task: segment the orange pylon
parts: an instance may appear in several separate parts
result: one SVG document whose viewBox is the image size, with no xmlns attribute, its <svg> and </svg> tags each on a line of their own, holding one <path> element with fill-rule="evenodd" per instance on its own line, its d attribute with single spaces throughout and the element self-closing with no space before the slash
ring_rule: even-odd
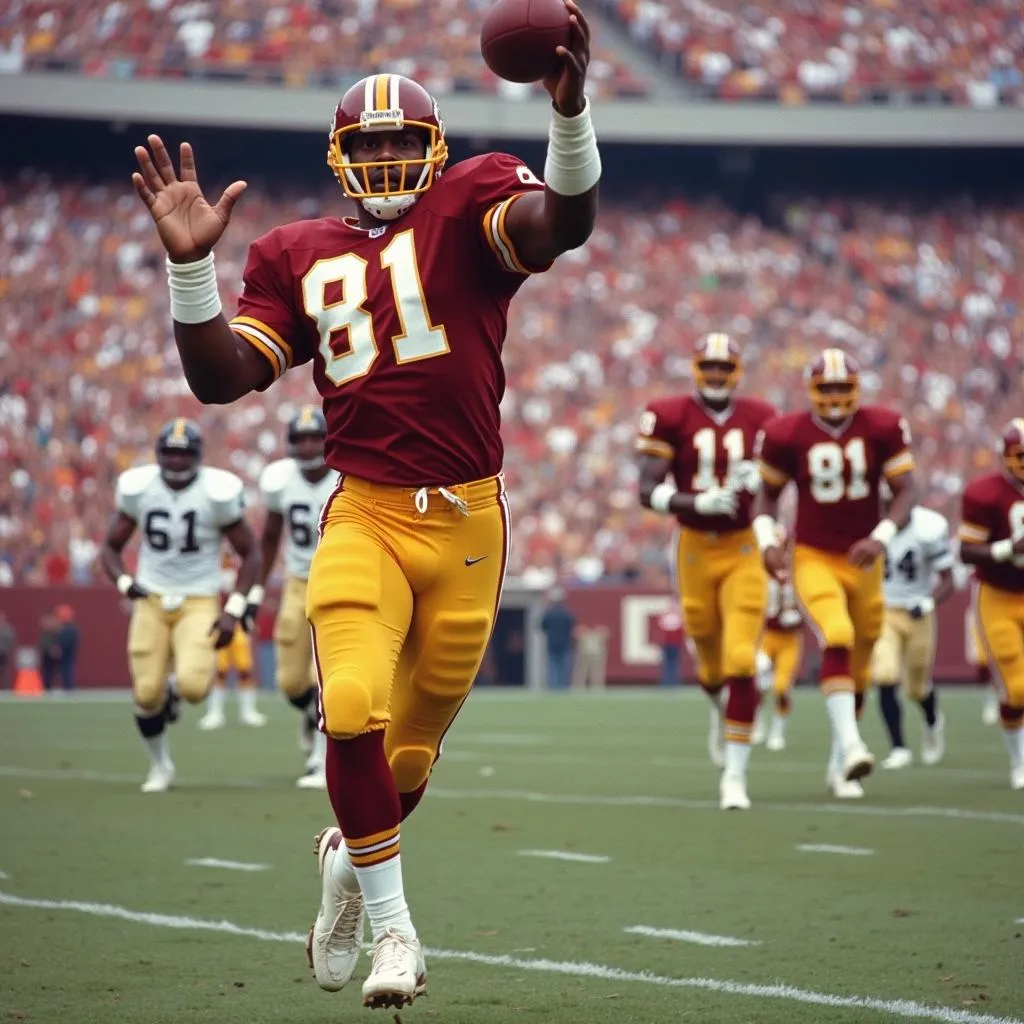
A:
<svg viewBox="0 0 1024 1024">
<path fill-rule="evenodd" d="M 20 696 L 41 696 L 44 692 L 41 676 L 37 668 L 33 664 L 19 667 L 15 676 L 13 687 L 13 692 Z"/>
</svg>

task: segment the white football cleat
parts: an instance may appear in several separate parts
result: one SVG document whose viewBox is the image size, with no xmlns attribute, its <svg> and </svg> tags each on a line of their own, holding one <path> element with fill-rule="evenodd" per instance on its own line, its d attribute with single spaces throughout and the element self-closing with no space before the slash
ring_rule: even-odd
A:
<svg viewBox="0 0 1024 1024">
<path fill-rule="evenodd" d="M 722 776 L 720 783 L 720 810 L 749 810 L 751 806 L 746 787 L 746 779 L 742 776 L 725 772 Z"/>
<path fill-rule="evenodd" d="M 223 713 L 215 712 L 207 712 L 198 723 L 198 728 L 204 731 L 209 731 L 218 730 L 224 728 L 226 724 L 226 720 Z"/>
<path fill-rule="evenodd" d="M 141 793 L 156 793 L 165 792 L 172 788 L 175 778 L 175 769 L 173 763 L 167 761 L 151 764 L 147 777 L 141 787 Z"/>
<path fill-rule="evenodd" d="M 1016 790 L 1024 790 L 1024 765 L 1020 765 L 1011 769 L 1010 778 L 1011 789 Z"/>
<path fill-rule="evenodd" d="M 711 707 L 708 737 L 708 753 L 712 764 L 718 768 L 724 768 L 725 762 L 725 749 L 723 716 L 720 706 Z"/>
<path fill-rule="evenodd" d="M 941 713 L 937 716 L 936 723 L 933 727 L 926 727 L 923 734 L 921 755 L 922 763 L 927 766 L 934 766 L 941 761 L 945 753 L 945 737 L 944 730 L 945 724 L 944 717 Z"/>
<path fill-rule="evenodd" d="M 363 1005 L 372 1008 L 390 1007 L 399 1009 L 412 1003 L 414 999 L 426 993 L 426 968 L 421 945 L 418 938 L 405 936 L 389 928 L 374 942 L 370 953 L 372 960 L 371 972 L 362 986 Z"/>
<path fill-rule="evenodd" d="M 887 770 L 898 770 L 907 767 L 913 763 L 913 756 L 911 751 L 905 747 L 894 747 L 887 756 L 880 764 L 881 768 Z"/>
<path fill-rule="evenodd" d="M 786 747 L 785 730 L 786 719 L 776 716 L 772 720 L 765 746 L 768 751 L 777 752 L 784 750 Z"/>
<path fill-rule="evenodd" d="M 841 772 L 829 773 L 827 780 L 827 786 L 831 793 L 838 799 L 861 799 L 864 795 L 864 790 L 859 782 L 844 779 Z"/>
<path fill-rule="evenodd" d="M 244 726 L 259 728 L 265 726 L 267 722 L 266 716 L 257 710 L 248 709 L 240 712 L 239 719 L 240 724 Z"/>
<path fill-rule="evenodd" d="M 322 883 L 321 903 L 316 920 L 307 937 L 307 958 L 319 986 L 328 991 L 339 991 L 351 980 L 358 961 L 365 920 L 365 911 L 362 893 L 343 890 L 334 869 L 338 848 L 343 842 L 342 832 L 336 827 L 328 827 L 315 837 L 314 848 Z"/>
<path fill-rule="evenodd" d="M 992 726 L 998 725 L 999 720 L 999 703 L 995 694 L 990 689 L 983 699 L 982 713 L 981 717 L 983 725 Z"/>
<path fill-rule="evenodd" d="M 325 768 L 321 767 L 307 770 L 305 774 L 299 777 L 296 783 L 297 788 L 319 790 L 325 791 L 327 788 Z"/>
<path fill-rule="evenodd" d="M 851 744 L 844 752 L 842 773 L 845 780 L 849 782 L 856 781 L 870 774 L 874 768 L 875 760 L 863 741 L 858 739 L 855 743 Z"/>
</svg>

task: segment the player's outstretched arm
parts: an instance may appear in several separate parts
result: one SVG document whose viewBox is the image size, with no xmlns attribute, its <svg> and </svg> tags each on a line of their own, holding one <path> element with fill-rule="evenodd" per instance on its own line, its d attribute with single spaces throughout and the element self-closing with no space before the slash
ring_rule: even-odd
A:
<svg viewBox="0 0 1024 1024">
<path fill-rule="evenodd" d="M 215 638 L 214 646 L 219 649 L 229 645 L 239 622 L 248 632 L 258 612 L 259 604 L 262 600 L 262 588 L 257 585 L 261 569 L 260 551 L 248 523 L 242 519 L 220 531 L 241 560 L 233 593 L 226 599 L 222 612 L 212 626 L 210 632 Z M 253 595 L 254 589 L 260 598 L 255 601 Z"/>
<path fill-rule="evenodd" d="M 673 515 L 687 511 L 694 511 L 700 515 L 735 517 L 738 505 L 738 497 L 735 492 L 717 486 L 695 494 L 680 493 L 666 478 L 671 467 L 671 460 L 651 454 L 641 454 L 639 458 L 639 498 L 641 505 L 659 513 Z"/>
<path fill-rule="evenodd" d="M 126 570 L 123 560 L 123 551 L 136 529 L 137 523 L 123 512 L 119 511 L 111 522 L 100 551 L 100 561 L 106 573 L 122 595 L 134 599 L 146 596 L 146 591 L 135 583 L 134 579 Z"/>
<path fill-rule="evenodd" d="M 590 57 L 590 27 L 574 0 L 563 0 L 571 15 L 571 46 L 556 49 L 563 64 L 559 72 L 542 81 L 552 98 L 553 107 L 544 177 L 545 191 L 525 196 L 509 209 L 506 228 L 516 251 L 528 266 L 545 266 L 564 252 L 579 247 L 589 238 L 596 220 L 601 163 L 585 91 L 586 72 Z"/>
<path fill-rule="evenodd" d="M 212 249 L 227 227 L 234 204 L 246 189 L 246 181 L 237 181 L 228 186 L 214 207 L 206 201 L 198 184 L 193 153 L 189 143 L 180 144 L 180 178 L 163 142 L 157 134 L 148 136 L 149 149 L 140 145 L 134 150 L 140 169 L 132 175 L 133 186 L 152 216 L 160 238 L 168 254 L 167 265 L 175 339 L 187 381 L 196 398 L 207 404 L 227 404 L 267 382 L 268 366 L 261 356 L 233 333 L 221 311 Z"/>
<path fill-rule="evenodd" d="M 761 486 L 754 504 L 754 515 L 752 526 L 762 557 L 766 571 L 780 583 L 788 582 L 790 574 L 786 556 L 785 546 L 781 539 L 781 533 L 778 523 L 778 509 L 780 497 L 783 487 L 770 482 L 762 476 Z"/>
</svg>

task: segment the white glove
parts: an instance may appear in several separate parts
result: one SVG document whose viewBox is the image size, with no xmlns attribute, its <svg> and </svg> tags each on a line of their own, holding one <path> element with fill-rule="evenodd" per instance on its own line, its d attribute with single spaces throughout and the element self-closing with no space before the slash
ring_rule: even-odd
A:
<svg viewBox="0 0 1024 1024">
<path fill-rule="evenodd" d="M 780 625 L 789 628 L 795 627 L 801 624 L 802 620 L 801 613 L 795 609 L 788 609 L 781 612 L 778 619 Z"/>
<path fill-rule="evenodd" d="M 934 599 L 930 596 L 919 598 L 910 609 L 910 614 L 912 619 L 919 619 L 929 615 L 934 611 L 935 607 Z"/>
<path fill-rule="evenodd" d="M 722 516 L 735 517 L 738 505 L 738 498 L 736 492 L 720 487 L 713 487 L 706 491 L 696 495 L 693 505 L 695 511 L 702 516 Z"/>
<path fill-rule="evenodd" d="M 757 494 L 760 489 L 761 480 L 758 462 L 751 460 L 744 460 L 734 465 L 728 482 L 731 489 L 738 491 L 746 491 L 752 494 Z"/>
</svg>

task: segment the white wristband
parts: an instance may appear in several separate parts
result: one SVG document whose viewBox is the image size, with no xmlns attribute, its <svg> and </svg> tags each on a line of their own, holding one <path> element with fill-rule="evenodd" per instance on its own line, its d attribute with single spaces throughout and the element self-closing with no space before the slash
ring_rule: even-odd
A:
<svg viewBox="0 0 1024 1024">
<path fill-rule="evenodd" d="M 245 614 L 247 605 L 246 597 L 242 594 L 238 592 L 234 592 L 227 599 L 223 607 L 223 611 L 228 614 L 237 619 L 241 619 Z"/>
<path fill-rule="evenodd" d="M 1013 556 L 1014 541 L 1011 537 L 991 543 L 989 552 L 990 558 L 995 562 L 1002 562 L 1009 561 Z"/>
<path fill-rule="evenodd" d="M 670 510 L 670 504 L 671 500 L 677 492 L 677 488 L 670 482 L 664 481 L 656 486 L 651 493 L 650 506 L 653 511 L 663 514 L 668 514 Z"/>
<path fill-rule="evenodd" d="M 757 544 L 761 551 L 778 546 L 778 533 L 776 521 L 770 516 L 766 514 L 760 514 L 753 520 L 752 527 Z"/>
<path fill-rule="evenodd" d="M 589 99 L 585 99 L 584 109 L 577 115 L 568 118 L 553 109 L 549 131 L 549 140 L 544 172 L 545 185 L 563 197 L 584 194 L 597 184 L 601 175 L 601 161 L 591 117 Z"/>
<path fill-rule="evenodd" d="M 205 258 L 189 263 L 174 263 L 168 257 L 166 264 L 170 294 L 171 317 L 180 324 L 198 324 L 207 322 L 217 317 L 223 311 L 218 291 L 214 255 L 212 250 Z"/>
<path fill-rule="evenodd" d="M 265 595 L 265 590 L 260 584 L 254 584 L 249 590 L 246 596 L 247 605 L 261 605 Z"/>
<path fill-rule="evenodd" d="M 887 518 L 878 523 L 878 524 L 871 533 L 870 538 L 887 547 L 899 531 L 899 528 L 893 520 Z"/>
<path fill-rule="evenodd" d="M 134 584 L 134 579 L 130 574 L 124 573 L 118 577 L 116 584 L 116 589 L 124 596 L 126 596 Z"/>
</svg>

